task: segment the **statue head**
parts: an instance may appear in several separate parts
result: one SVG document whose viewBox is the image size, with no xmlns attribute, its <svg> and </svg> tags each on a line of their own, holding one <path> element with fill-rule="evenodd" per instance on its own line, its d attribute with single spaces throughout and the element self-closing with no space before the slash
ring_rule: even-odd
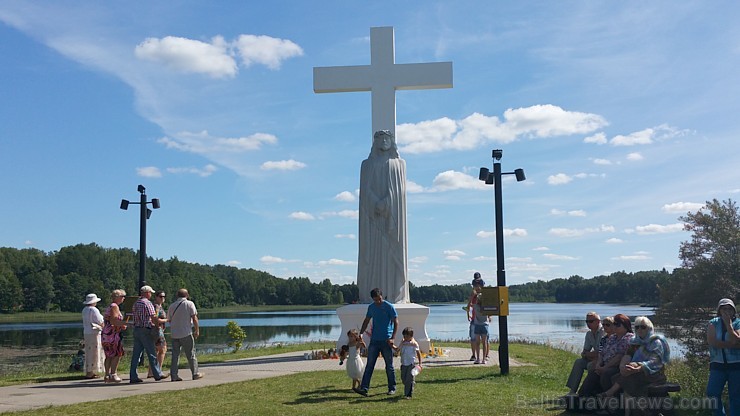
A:
<svg viewBox="0 0 740 416">
<path fill-rule="evenodd" d="M 384 156 L 390 158 L 399 158 L 399 155 L 394 135 L 388 130 L 379 130 L 373 134 L 373 143 L 370 155 L 370 157 L 375 157 Z"/>
</svg>

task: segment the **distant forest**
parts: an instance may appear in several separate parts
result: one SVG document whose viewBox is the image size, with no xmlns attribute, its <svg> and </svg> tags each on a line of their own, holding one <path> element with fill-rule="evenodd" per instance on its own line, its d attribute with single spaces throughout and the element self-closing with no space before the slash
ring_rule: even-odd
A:
<svg viewBox="0 0 740 416">
<path fill-rule="evenodd" d="M 91 243 L 65 247 L 50 253 L 35 249 L 0 248 L 0 313 L 10 313 L 28 311 L 80 311 L 82 301 L 87 293 L 96 293 L 108 303 L 108 294 L 115 289 L 121 288 L 135 295 L 138 273 L 138 253 L 131 249 L 109 249 Z M 146 264 L 146 283 L 173 295 L 180 287 L 187 287 L 193 300 L 203 309 L 237 304 L 248 305 L 333 305 L 356 302 L 358 298 L 357 284 L 336 285 L 327 279 L 315 284 L 306 277 L 278 278 L 266 272 L 223 265 L 213 266 L 184 262 L 174 257 L 167 260 L 148 258 Z M 659 287 L 672 278 L 672 273 L 662 270 L 632 273 L 618 272 L 589 279 L 577 276 L 510 286 L 510 297 L 512 302 L 599 302 L 655 304 L 659 299 Z M 411 300 L 416 303 L 465 302 L 471 291 L 469 284 L 420 286 L 409 285 Z"/>
</svg>

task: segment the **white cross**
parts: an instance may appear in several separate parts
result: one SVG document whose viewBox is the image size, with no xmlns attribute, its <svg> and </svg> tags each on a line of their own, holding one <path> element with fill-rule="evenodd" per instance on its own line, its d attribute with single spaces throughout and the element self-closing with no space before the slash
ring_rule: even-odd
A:
<svg viewBox="0 0 740 416">
<path fill-rule="evenodd" d="M 379 130 L 390 130 L 395 136 L 396 118 L 395 90 L 452 88 L 452 62 L 404 64 L 395 64 L 394 39 L 393 27 L 373 27 L 371 31 L 371 64 L 356 66 L 314 67 L 314 93 L 371 91 L 372 103 L 372 134 Z"/>
</svg>

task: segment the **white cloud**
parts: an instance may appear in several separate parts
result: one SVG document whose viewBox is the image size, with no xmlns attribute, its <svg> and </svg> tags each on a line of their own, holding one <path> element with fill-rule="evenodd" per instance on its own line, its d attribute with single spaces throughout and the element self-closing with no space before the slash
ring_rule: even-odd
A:
<svg viewBox="0 0 740 416">
<path fill-rule="evenodd" d="M 466 254 L 466 253 L 460 250 L 444 250 L 443 253 L 444 254 L 448 256 L 465 256 Z"/>
<path fill-rule="evenodd" d="M 655 141 L 665 140 L 689 134 L 689 130 L 679 130 L 666 124 L 663 124 L 653 128 L 649 128 L 626 135 L 617 135 L 610 140 L 610 144 L 614 146 L 625 146 L 644 145 L 653 143 Z"/>
<path fill-rule="evenodd" d="M 553 185 L 561 185 L 566 184 L 572 181 L 574 179 L 573 178 L 563 173 L 559 173 L 555 175 L 550 175 L 547 179 L 548 184 Z"/>
<path fill-rule="evenodd" d="M 507 109 L 503 115 L 503 121 L 497 117 L 474 113 L 460 121 L 447 118 L 420 122 L 415 124 L 407 123 L 397 126 L 398 145 L 403 153 L 425 153 L 446 150 L 471 150 L 490 143 L 505 144 L 521 138 L 543 138 L 590 133 L 608 124 L 604 118 L 595 114 L 568 111 L 556 106 L 547 104 L 515 109 Z"/>
<path fill-rule="evenodd" d="M 487 256 L 479 256 L 475 257 L 471 260 L 478 261 L 494 261 L 495 259 L 495 257 Z"/>
<path fill-rule="evenodd" d="M 637 234 L 644 235 L 661 234 L 678 232 L 683 230 L 684 224 L 680 223 L 673 224 L 665 225 L 651 224 L 643 226 L 636 226 L 635 230 Z"/>
<path fill-rule="evenodd" d="M 263 170 L 281 170 L 290 171 L 302 169 L 306 167 L 306 164 L 301 162 L 290 159 L 291 160 L 275 161 L 268 161 L 263 163 L 260 168 Z"/>
<path fill-rule="evenodd" d="M 334 198 L 335 200 L 343 202 L 352 202 L 356 201 L 356 199 L 355 195 L 348 191 L 344 191 L 337 194 Z"/>
<path fill-rule="evenodd" d="M 266 65 L 269 69 L 279 69 L 283 60 L 296 56 L 302 56 L 303 52 L 302 48 L 290 40 L 261 35 L 257 36 L 253 35 L 240 35 L 238 39 L 234 42 L 234 46 L 238 51 L 244 65 L 248 67 L 255 63 Z"/>
<path fill-rule="evenodd" d="M 635 261 L 649 260 L 653 258 L 652 257 L 642 254 L 637 254 L 635 255 L 621 255 L 623 256 L 612 257 L 612 260 Z"/>
<path fill-rule="evenodd" d="M 676 202 L 674 203 L 666 204 L 661 208 L 663 212 L 674 214 L 685 214 L 689 212 L 695 212 L 701 209 L 705 205 L 701 203 L 685 202 Z"/>
<path fill-rule="evenodd" d="M 239 261 L 235 260 L 231 260 L 227 262 L 227 265 L 233 266 L 237 266 L 243 264 Z"/>
<path fill-rule="evenodd" d="M 197 175 L 201 177 L 207 177 L 211 175 L 219 169 L 216 166 L 211 164 L 208 164 L 202 168 L 187 167 L 177 168 L 167 168 L 167 172 L 175 174 L 193 174 Z"/>
<path fill-rule="evenodd" d="M 595 227 L 579 229 L 557 228 L 552 228 L 547 232 L 550 234 L 559 237 L 577 237 L 582 236 L 587 234 L 605 232 L 615 232 L 615 227 L 606 225 L 602 225 L 599 227 Z"/>
<path fill-rule="evenodd" d="M 356 239 L 356 235 L 354 234 L 335 234 L 334 236 L 335 238 L 344 239 L 349 239 L 353 240 Z"/>
<path fill-rule="evenodd" d="M 505 260 L 507 260 L 507 262 L 531 262 L 533 259 L 530 257 L 509 257 Z"/>
<path fill-rule="evenodd" d="M 260 261 L 265 264 L 289 263 L 297 262 L 297 260 L 289 260 L 278 257 L 267 255 L 260 257 Z"/>
<path fill-rule="evenodd" d="M 640 161 L 644 159 L 644 157 L 638 152 L 631 152 L 633 153 L 629 153 L 626 158 L 630 161 Z"/>
<path fill-rule="evenodd" d="M 588 214 L 583 210 L 575 210 L 567 211 L 554 208 L 550 210 L 550 215 L 559 216 L 564 216 L 566 215 L 576 217 L 584 217 Z"/>
<path fill-rule="evenodd" d="M 331 265 L 338 265 L 343 266 L 350 265 L 354 265 L 357 263 L 356 262 L 337 259 L 331 259 L 329 260 L 324 261 L 320 261 L 319 260 L 318 265 L 322 266 Z"/>
<path fill-rule="evenodd" d="M 320 217 L 339 217 L 353 219 L 359 219 L 359 210 L 342 210 L 340 211 L 331 211 L 322 213 Z"/>
<path fill-rule="evenodd" d="M 576 260 L 579 258 L 570 256 L 553 254 L 554 253 L 546 253 L 542 255 L 544 257 L 551 260 L 568 260 L 568 261 L 572 260 Z"/>
<path fill-rule="evenodd" d="M 535 251 L 547 251 L 551 250 L 549 248 L 544 246 L 539 246 L 541 247 L 536 247 L 531 250 Z"/>
<path fill-rule="evenodd" d="M 486 187 L 485 183 L 481 181 L 476 177 L 473 177 L 464 173 L 451 170 L 450 170 L 437 174 L 433 181 L 433 189 L 436 191 L 447 191 L 461 189 L 485 189 Z"/>
<path fill-rule="evenodd" d="M 605 134 L 602 131 L 591 136 L 584 138 L 584 143 L 592 143 L 602 145 L 602 144 L 606 144 L 608 141 Z"/>
<path fill-rule="evenodd" d="M 211 43 L 207 43 L 180 37 L 168 36 L 162 39 L 154 38 L 148 38 L 135 47 L 135 54 L 137 58 L 162 64 L 170 68 L 183 72 L 203 73 L 215 78 L 234 77 L 238 71 L 236 63 L 228 50 L 228 46 L 222 37 L 218 36 L 213 38 Z"/>
<path fill-rule="evenodd" d="M 528 234 L 526 230 L 521 228 L 509 229 L 504 228 L 504 236 L 509 237 L 526 237 Z"/>
<path fill-rule="evenodd" d="M 409 263 L 418 264 L 422 264 L 427 262 L 428 261 L 428 257 L 424 256 L 418 256 L 409 259 Z"/>
<path fill-rule="evenodd" d="M 510 229 L 504 228 L 504 237 L 526 237 L 529 233 L 524 229 L 520 228 Z M 476 233 L 476 237 L 483 238 L 490 238 L 495 237 L 496 234 L 495 231 L 480 231 Z"/>
<path fill-rule="evenodd" d="M 229 138 L 216 137 L 212 136 L 205 130 L 198 133 L 186 132 L 179 133 L 174 137 L 163 137 L 157 141 L 163 144 L 167 147 L 187 152 L 204 155 L 212 155 L 216 153 L 239 153 L 258 150 L 265 144 L 276 144 L 278 140 L 274 135 L 262 133 L 256 133 L 247 137 Z"/>
<path fill-rule="evenodd" d="M 208 75 L 214 78 L 234 78 L 238 72 L 238 67 L 233 55 L 239 54 L 242 64 L 246 67 L 256 64 L 262 64 L 271 69 L 279 69 L 283 61 L 289 58 L 304 55 L 301 47 L 289 40 L 259 35 L 240 35 L 234 42 L 226 42 L 222 36 L 216 36 L 212 38 L 210 43 L 181 37 L 169 36 L 162 38 L 147 38 L 135 48 L 134 53 L 137 58 L 157 63 L 177 71 L 188 73 L 200 73 Z"/>
<path fill-rule="evenodd" d="M 159 168 L 151 166 L 149 167 L 144 167 L 136 168 L 137 174 L 139 176 L 149 178 L 158 178 L 162 177 L 162 174 Z"/>
<path fill-rule="evenodd" d="M 407 179 L 406 188 L 407 193 L 421 193 L 425 192 L 425 191 L 424 187 L 412 181 L 408 180 Z"/>
<path fill-rule="evenodd" d="M 611 161 L 607 159 L 596 158 L 592 160 L 594 164 L 599 165 L 611 165 L 612 163 Z"/>
<path fill-rule="evenodd" d="M 605 239 L 605 243 L 610 244 L 619 244 L 625 242 L 621 239 L 617 238 L 610 238 L 606 240 Z"/>
<path fill-rule="evenodd" d="M 300 211 L 296 212 L 294 212 L 289 215 L 289 218 L 299 220 L 305 220 L 309 221 L 310 220 L 314 220 L 315 218 L 312 214 Z"/>
</svg>

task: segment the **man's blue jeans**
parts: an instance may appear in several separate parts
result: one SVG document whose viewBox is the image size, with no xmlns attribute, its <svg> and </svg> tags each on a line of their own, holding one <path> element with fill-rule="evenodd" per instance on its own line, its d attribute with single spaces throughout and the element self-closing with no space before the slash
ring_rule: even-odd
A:
<svg viewBox="0 0 740 416">
<path fill-rule="evenodd" d="M 711 369 L 706 391 L 707 397 L 717 398 L 718 408 L 712 411 L 714 416 L 724 416 L 725 413 L 721 397 L 725 384 L 728 384 L 728 394 L 730 401 L 730 416 L 740 416 L 740 370 L 717 370 Z"/>
<path fill-rule="evenodd" d="M 134 329 L 134 344 L 131 363 L 130 374 L 130 380 L 135 380 L 139 379 L 137 371 L 137 367 L 142 353 L 146 351 L 152 373 L 156 379 L 161 379 L 163 375 L 156 358 L 156 352 L 154 340 L 149 336 L 149 332 L 148 328 L 136 327 Z"/>
<path fill-rule="evenodd" d="M 374 368 L 379 354 L 382 353 L 385 363 L 388 385 L 388 391 L 395 390 L 396 388 L 396 383 L 395 372 L 393 366 L 393 352 L 387 340 L 371 340 L 367 350 L 367 361 L 364 374 L 361 383 L 361 389 L 368 391 Z"/>
</svg>

